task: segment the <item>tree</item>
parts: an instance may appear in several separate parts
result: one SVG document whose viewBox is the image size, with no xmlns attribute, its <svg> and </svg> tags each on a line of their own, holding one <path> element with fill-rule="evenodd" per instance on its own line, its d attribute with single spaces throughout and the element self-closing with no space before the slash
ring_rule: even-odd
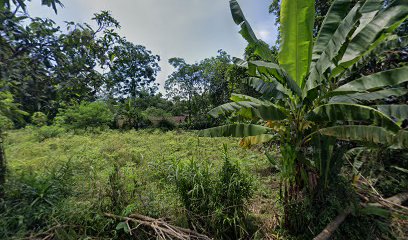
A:
<svg viewBox="0 0 408 240">
<path fill-rule="evenodd" d="M 194 64 L 187 64 L 184 59 L 178 58 L 170 59 L 170 63 L 177 69 L 169 77 L 165 84 L 165 88 L 167 92 L 167 96 L 174 99 L 177 97 L 179 101 L 186 101 L 189 115 L 190 123 L 194 123 L 195 128 L 200 128 L 205 125 L 212 125 L 216 123 L 206 118 L 205 113 L 214 106 L 227 102 L 231 94 L 231 88 L 237 88 L 242 86 L 229 76 L 233 76 L 245 78 L 245 73 L 234 67 L 230 56 L 225 51 L 219 50 L 217 56 L 204 59 Z M 238 75 L 243 73 L 243 77 Z"/>
<path fill-rule="evenodd" d="M 147 91 L 154 92 L 157 88 L 154 83 L 155 77 L 160 68 L 157 63 L 160 59 L 142 46 L 133 44 L 117 34 L 116 30 L 121 27 L 119 22 L 106 11 L 96 14 L 93 19 L 97 25 L 96 30 L 86 23 L 80 24 L 72 22 L 67 23 L 66 30 L 62 30 L 51 19 L 31 18 L 26 12 L 6 11 L 0 17 L 3 23 L 0 35 L 9 43 L 11 47 L 0 53 L 1 72 L 9 78 L 8 88 L 14 96 L 15 101 L 21 105 L 24 110 L 30 113 L 41 111 L 47 114 L 51 119 L 55 116 L 59 108 L 76 104 L 85 101 L 94 101 L 101 97 L 109 96 L 114 99 L 125 97 L 133 91 L 134 95 L 138 92 Z"/>
<path fill-rule="evenodd" d="M 135 100 L 141 94 L 146 92 L 153 95 L 157 90 L 157 84 L 154 83 L 157 74 L 160 69 L 158 62 L 161 58 L 157 55 L 153 55 L 151 51 L 147 50 L 144 46 L 134 44 L 123 39 L 121 39 L 109 54 L 111 56 L 111 60 L 109 66 L 110 71 L 107 75 L 108 80 L 107 89 L 111 95 L 118 95 L 124 97 L 130 97 Z"/>
<path fill-rule="evenodd" d="M 17 17 L 16 14 L 21 7 L 25 12 L 26 9 L 25 0 L 13 0 L 11 5 L 10 1 L 4 1 L 0 2 L 0 19 L 1 23 L 0 30 L 0 89 L 0 115 L 4 117 L 11 118 L 11 117 L 18 118 L 22 115 L 27 114 L 19 109 L 19 105 L 15 103 L 12 95 L 9 90 L 11 85 L 16 84 L 13 80 L 12 75 L 21 73 L 16 69 L 8 69 L 10 63 L 14 64 L 25 64 L 28 57 L 24 48 L 18 48 L 14 43 L 24 36 L 24 29 L 21 25 L 21 21 L 23 21 L 26 17 Z M 3 147 L 3 135 L 1 127 L 0 130 L 0 198 L 4 198 L 4 185 L 6 177 L 6 168 L 7 170 L 6 160 Z M 42 1 L 43 5 L 52 6 L 55 12 L 57 11 L 56 6 L 58 4 L 62 4 L 57 0 L 51 0 L 47 1 Z"/>
<path fill-rule="evenodd" d="M 194 101 L 193 97 L 200 94 L 203 90 L 202 79 L 202 72 L 198 65 L 199 64 L 187 64 L 184 59 L 180 58 L 170 58 L 169 63 L 177 70 L 168 77 L 165 83 L 165 88 L 167 92 L 167 96 L 171 98 L 177 96 L 182 99 L 187 101 L 188 107 L 189 123 L 191 123 L 192 116 L 194 115 L 193 108 Z"/>
<path fill-rule="evenodd" d="M 240 65 L 246 65 L 251 78 L 250 85 L 257 89 L 262 89 L 260 99 L 238 94 L 232 96 L 233 102 L 222 105 L 211 110 L 210 114 L 215 117 L 233 112 L 245 117 L 248 121 L 209 129 L 200 132 L 200 136 L 226 136 L 243 137 L 242 143 L 254 144 L 277 139 L 281 142 L 282 160 L 279 165 L 281 170 L 281 191 L 285 215 L 284 222 L 286 227 L 294 231 L 301 227 L 291 220 L 301 217 L 298 213 L 291 211 L 291 206 L 301 203 L 302 196 L 307 196 L 312 202 L 316 192 L 325 190 L 339 173 L 336 167 L 341 156 L 341 151 L 335 147 L 336 140 L 362 142 L 390 148 L 408 148 L 408 132 L 401 127 L 402 119 L 408 118 L 408 109 L 406 105 L 394 105 L 387 102 L 387 97 L 407 95 L 407 90 L 400 85 L 408 82 L 408 67 L 405 66 L 364 76 L 353 76 L 354 70 L 387 51 L 406 46 L 407 41 L 392 33 L 408 16 L 408 5 L 406 0 L 395 0 L 384 8 L 382 1 L 359 1 L 350 10 L 347 6 L 352 4 L 353 0 L 335 0 L 324 20 L 316 40 L 313 40 L 313 33 L 315 9 L 313 0 L 282 0 L 280 11 L 280 49 L 277 62 L 272 62 L 269 57 L 260 61 L 240 61 Z M 241 34 L 251 44 L 259 43 L 236 0 L 230 0 L 232 14 L 235 22 L 241 26 Z M 260 55 L 268 56 L 267 51 Z"/>
</svg>

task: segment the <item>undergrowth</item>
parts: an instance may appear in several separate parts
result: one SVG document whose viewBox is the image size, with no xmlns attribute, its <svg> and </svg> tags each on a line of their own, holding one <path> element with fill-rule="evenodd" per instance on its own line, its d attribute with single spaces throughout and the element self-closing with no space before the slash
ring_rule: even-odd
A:
<svg viewBox="0 0 408 240">
<path fill-rule="evenodd" d="M 51 236 L 57 239 L 82 239 L 86 238 L 109 239 L 127 239 L 131 236 L 118 226 L 118 222 L 105 217 L 103 213 L 111 213 L 123 216 L 137 213 L 155 218 L 164 218 L 176 226 L 189 227 L 186 213 L 183 209 L 183 203 L 180 199 L 174 179 L 177 166 L 190 163 L 191 158 L 212 164 L 208 174 L 215 176 L 223 169 L 224 159 L 221 147 L 223 143 L 228 144 L 231 164 L 227 169 L 235 174 L 237 170 L 235 163 L 240 164 L 239 173 L 247 176 L 252 172 L 265 167 L 267 163 L 261 154 L 244 150 L 236 146 L 236 139 L 198 139 L 194 133 L 180 132 L 166 132 L 146 130 L 142 131 L 106 131 L 98 133 L 86 132 L 79 134 L 70 132 L 39 140 L 36 134 L 37 127 L 8 132 L 5 146 L 9 167 L 7 191 L 7 199 L 1 202 L 0 239 L 15 239 L 31 236 L 42 238 Z M 149 230 L 141 228 L 136 230 L 137 234 L 131 235 L 136 239 L 150 239 Z M 226 219 L 232 215 L 225 213 L 217 219 Z M 259 180 L 256 176 L 253 178 L 255 185 Z"/>
<path fill-rule="evenodd" d="M 177 226 L 191 228 L 219 239 L 310 239 L 320 232 L 331 220 L 347 207 L 357 205 L 356 195 L 349 182 L 340 176 L 325 192 L 318 193 L 312 202 L 304 201 L 293 209 L 302 213 L 298 223 L 302 228 L 302 233 L 288 233 L 279 228 L 283 208 L 277 202 L 279 185 L 275 169 L 271 169 L 271 164 L 264 155 L 257 151 L 246 150 L 238 147 L 235 139 L 223 138 L 219 139 L 199 138 L 193 133 L 177 131 L 163 132 L 159 130 L 82 132 L 64 132 L 40 139 L 37 134 L 38 128 L 32 127 L 8 132 L 5 145 L 9 168 L 6 189 L 6 198 L 0 201 L 0 239 L 18 239 L 30 236 L 38 238 L 52 237 L 56 239 L 153 239 L 150 229 L 138 228 L 132 236 L 119 222 L 105 217 L 105 213 L 127 216 L 133 213 L 164 219 Z M 360 211 L 355 208 L 335 234 L 332 239 L 398 239 L 391 234 L 391 230 L 404 235 L 404 225 L 398 226 L 392 222 L 393 215 L 377 209 Z M 376 185 L 383 193 L 392 194 L 396 191 L 382 181 L 393 181 L 392 176 L 405 177 L 397 174 L 402 170 L 388 167 L 382 170 L 380 164 L 373 174 L 379 173 Z M 398 155 L 393 155 L 389 160 L 384 158 L 382 163 L 396 160 Z M 398 192 L 405 187 L 402 182 L 398 187 Z M 223 143 L 228 145 L 228 151 L 222 148 Z"/>
<path fill-rule="evenodd" d="M 254 187 L 252 184 L 251 178 L 240 169 L 239 165 L 230 161 L 227 154 L 227 147 L 224 145 L 224 159 L 222 168 L 217 172 L 212 171 L 212 166 L 207 162 L 198 162 L 193 160 L 186 164 L 179 165 L 175 179 L 178 193 L 186 211 L 189 227 L 219 239 L 243 239 L 253 235 L 255 228 L 250 224 L 247 206 L 248 201 L 252 196 Z"/>
</svg>

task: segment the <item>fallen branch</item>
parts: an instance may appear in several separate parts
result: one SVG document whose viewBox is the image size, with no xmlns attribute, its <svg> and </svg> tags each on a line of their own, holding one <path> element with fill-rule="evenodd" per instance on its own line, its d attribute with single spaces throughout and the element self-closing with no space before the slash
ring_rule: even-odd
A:
<svg viewBox="0 0 408 240">
<path fill-rule="evenodd" d="M 329 239 L 334 232 L 343 222 L 346 218 L 351 212 L 351 208 L 348 208 L 348 209 L 336 217 L 333 221 L 329 223 L 323 231 L 312 240 L 325 240 Z M 408 192 L 404 192 L 393 196 L 389 198 L 385 199 L 379 199 L 380 202 L 383 202 L 391 204 L 399 207 L 406 208 L 401 205 L 406 201 L 408 201 Z M 380 203 L 371 203 L 368 205 L 381 207 L 384 204 Z"/>
<path fill-rule="evenodd" d="M 408 192 L 403 192 L 405 193 L 400 193 L 396 195 L 386 199 L 383 200 L 387 202 L 387 203 L 391 203 L 397 205 L 401 205 L 405 202 L 408 201 Z"/>
<path fill-rule="evenodd" d="M 408 207 L 403 206 L 402 204 L 407 201 L 408 201 L 408 192 L 403 192 L 405 193 L 400 193 L 389 198 L 383 199 L 385 198 L 380 197 L 377 201 L 376 203 L 369 203 L 370 206 L 382 207 L 386 207 L 399 212 L 398 210 L 401 209 L 403 214 L 408 215 Z"/>
<path fill-rule="evenodd" d="M 71 225 L 63 225 L 59 224 L 50 228 L 43 232 L 38 233 L 34 235 L 29 236 L 24 238 L 20 238 L 23 240 L 39 240 L 37 239 L 46 240 L 51 239 L 54 237 L 56 230 L 68 227 L 77 227 L 79 226 Z"/>
<path fill-rule="evenodd" d="M 329 239 L 334 232 L 341 224 L 345 219 L 351 212 L 351 208 L 348 208 L 347 210 L 336 217 L 333 221 L 329 223 L 326 227 L 319 235 L 312 239 L 315 240 L 325 240 Z"/>
<path fill-rule="evenodd" d="M 198 233 L 190 229 L 183 228 L 176 226 L 174 226 L 160 219 L 156 219 L 138 214 L 133 214 L 127 217 L 120 216 L 108 213 L 103 214 L 107 217 L 126 222 L 130 234 L 141 225 L 151 228 L 155 233 L 156 236 L 160 239 L 173 239 L 188 240 L 192 239 L 199 240 L 212 240 L 208 236 Z M 131 228 L 129 222 L 136 224 L 136 228 Z"/>
</svg>

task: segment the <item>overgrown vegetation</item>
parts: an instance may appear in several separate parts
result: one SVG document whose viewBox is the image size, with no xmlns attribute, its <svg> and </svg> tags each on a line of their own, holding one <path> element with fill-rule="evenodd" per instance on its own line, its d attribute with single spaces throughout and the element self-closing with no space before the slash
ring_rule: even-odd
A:
<svg viewBox="0 0 408 240">
<path fill-rule="evenodd" d="M 404 0 L 383 1 L 379 0 L 272 0 L 269 11 L 277 16 L 278 42 L 272 46 L 257 37 L 245 17 L 237 0 L 229 0 L 233 20 L 240 28 L 240 33 L 248 43 L 243 59 L 233 58 L 221 49 L 216 55 L 191 64 L 178 57 L 168 59 L 174 70 L 164 83 L 165 95 L 158 93 L 157 77 L 160 58 L 145 47 L 131 42 L 119 34 L 120 24 L 107 10 L 94 15 L 92 24 L 69 22 L 62 28 L 50 19 L 30 17 L 26 0 L 7 0 L 0 2 L 0 239 L 9 239 L 313 239 L 405 239 L 408 235 L 407 205 L 408 197 L 408 89 L 408 39 L 408 2 Z M 58 0 L 41 1 L 56 12 L 63 3 Z"/>
<path fill-rule="evenodd" d="M 9 132 L 6 145 L 9 162 L 9 172 L 6 188 L 6 197 L 1 206 L 1 238 L 22 237 L 32 234 L 44 237 L 53 234 L 70 235 L 76 238 L 92 237 L 107 238 L 123 238 L 130 237 L 126 228 L 115 227 L 120 223 L 105 217 L 103 213 L 110 213 L 126 216 L 135 213 L 157 218 L 165 218 L 178 226 L 189 227 L 189 221 L 201 232 L 216 236 L 235 234 L 246 236 L 257 228 L 249 224 L 251 214 L 248 208 L 252 194 L 263 197 L 265 185 L 259 185 L 255 190 L 253 186 L 270 178 L 258 175 L 248 176 L 268 167 L 268 162 L 260 153 L 249 152 L 236 146 L 234 139 L 223 139 L 216 144 L 212 139 L 199 139 L 192 133 L 185 133 L 153 131 L 131 131 L 127 132 L 107 131 L 98 134 L 86 133 L 79 135 L 64 133 L 55 138 L 38 141 L 35 127 L 22 130 Z M 201 216 L 208 220 L 218 221 L 199 225 L 203 221 L 197 221 L 204 210 L 212 216 Z M 142 228 L 135 231 L 146 239 L 150 237 L 151 229 L 145 229 L 149 234 L 143 233 Z M 224 155 L 221 143 L 228 144 L 228 158 Z M 198 196 L 186 190 L 190 187 L 195 188 L 197 194 L 205 194 Z M 190 199 L 195 204 L 187 205 L 183 197 Z M 211 201 L 210 206 L 203 205 L 203 199 Z M 206 188 L 205 192 L 200 192 L 199 186 Z M 191 176 L 196 176 L 194 181 L 189 181 Z M 198 205 L 208 209 L 199 209 Z M 53 228 L 50 233 L 46 231 Z"/>
<path fill-rule="evenodd" d="M 199 230 L 219 239 L 242 239 L 252 235 L 254 230 L 247 218 L 248 216 L 247 204 L 253 193 L 253 188 L 250 177 L 242 173 L 238 165 L 229 160 L 226 146 L 224 146 L 224 159 L 222 169 L 218 172 L 213 172 L 210 163 L 206 162 L 198 163 L 196 159 L 186 164 L 179 164 L 175 178 L 177 189 L 181 198 L 183 205 L 187 212 L 187 219 L 190 228 Z"/>
<path fill-rule="evenodd" d="M 283 208 L 283 227 L 295 235 L 306 233 L 315 226 L 306 228 L 305 224 L 309 219 L 316 225 L 321 225 L 321 220 L 315 216 L 310 219 L 305 218 L 305 213 L 314 214 L 307 206 L 317 206 L 323 212 L 331 208 L 330 204 L 318 204 L 326 201 L 331 191 L 339 191 L 331 186 L 338 182 L 338 178 L 346 151 L 354 151 L 353 147 L 344 141 L 356 142 L 361 145 L 371 145 L 371 148 L 392 150 L 397 149 L 404 151 L 408 148 L 406 141 L 407 132 L 402 124 L 407 117 L 407 106 L 388 101 L 390 97 L 400 97 L 406 95 L 407 69 L 406 65 L 385 71 L 381 69 L 362 76 L 359 70 L 372 59 L 390 50 L 406 47 L 405 38 L 392 33 L 408 18 L 408 5 L 403 1 L 393 1 L 384 5 L 384 1 L 334 1 L 313 41 L 315 1 L 280 1 L 280 42 L 278 55 L 258 40 L 236 0 L 230 0 L 231 10 L 235 23 L 241 27 L 241 34 L 255 50 L 259 58 L 257 61 L 236 59 L 236 63 L 248 69 L 248 73 L 251 77 L 248 83 L 262 94 L 259 98 L 235 93 L 230 99 L 234 101 L 212 109 L 209 114 L 216 117 L 233 113 L 242 117 L 240 122 L 201 131 L 201 136 L 224 136 L 244 137 L 240 144 L 246 145 L 257 144 L 272 141 L 279 141 L 282 157 L 278 167 L 280 178 L 280 198 Z M 350 207 L 359 208 L 353 200 L 343 206 L 338 205 L 335 207 L 348 213 Z M 353 194 L 352 187 L 346 185 L 338 185 Z M 405 101 L 403 97 L 396 102 Z"/>
</svg>

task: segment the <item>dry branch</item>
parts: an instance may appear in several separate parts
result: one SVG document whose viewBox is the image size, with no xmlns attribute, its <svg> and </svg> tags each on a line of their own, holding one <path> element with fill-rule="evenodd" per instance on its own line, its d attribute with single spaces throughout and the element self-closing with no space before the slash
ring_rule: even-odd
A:
<svg viewBox="0 0 408 240">
<path fill-rule="evenodd" d="M 344 212 L 337 216 L 333 221 L 329 223 L 323 231 L 317 236 L 312 240 L 325 240 L 329 239 L 334 232 L 341 224 L 345 219 L 351 212 L 351 209 L 349 208 Z"/>
<path fill-rule="evenodd" d="M 325 240 L 329 239 L 334 232 L 341 224 L 351 212 L 351 208 L 348 208 L 348 209 L 336 217 L 333 221 L 329 223 L 326 227 L 319 235 L 312 239 L 315 240 Z M 402 204 L 406 201 L 408 201 L 408 192 L 404 192 L 391 197 L 386 199 L 379 199 L 380 203 L 372 203 L 368 205 L 375 206 L 384 206 L 383 202 L 384 203 L 388 203 L 397 206 L 402 207 L 404 207 L 400 205 Z"/>
<path fill-rule="evenodd" d="M 403 192 L 405 193 L 400 193 L 396 195 L 386 199 L 385 198 L 386 202 L 387 202 L 395 204 L 400 205 L 407 201 L 408 201 L 408 192 Z"/>
<path fill-rule="evenodd" d="M 176 226 L 174 226 L 160 219 L 156 219 L 146 216 L 138 214 L 133 214 L 128 217 L 120 216 L 108 213 L 105 213 L 104 216 L 112 218 L 118 220 L 123 221 L 127 224 L 130 235 L 136 229 L 140 226 L 150 227 L 155 233 L 156 236 L 160 239 L 173 239 L 188 240 L 192 239 L 199 240 L 212 240 L 208 236 L 201 234 L 189 229 L 183 228 Z M 130 228 L 129 222 L 136 224 L 135 228 Z"/>
</svg>

